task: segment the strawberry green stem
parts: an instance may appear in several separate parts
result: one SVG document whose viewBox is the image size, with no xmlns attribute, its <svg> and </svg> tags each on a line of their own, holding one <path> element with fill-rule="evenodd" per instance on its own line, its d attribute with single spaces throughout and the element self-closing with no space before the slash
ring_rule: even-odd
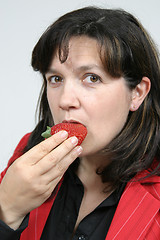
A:
<svg viewBox="0 0 160 240">
<path fill-rule="evenodd" d="M 47 130 L 40 135 L 45 138 L 45 139 L 50 137 L 51 135 L 51 127 L 47 126 Z"/>
</svg>

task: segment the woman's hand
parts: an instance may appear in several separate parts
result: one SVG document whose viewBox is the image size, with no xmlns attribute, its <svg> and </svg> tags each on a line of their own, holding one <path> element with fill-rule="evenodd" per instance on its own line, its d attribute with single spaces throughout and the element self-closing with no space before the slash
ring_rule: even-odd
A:
<svg viewBox="0 0 160 240">
<path fill-rule="evenodd" d="M 78 157 L 82 150 L 82 147 L 76 146 L 79 140 L 75 137 L 67 139 L 68 133 L 62 130 L 34 147 L 15 161 L 9 168 L 1 183 L 0 188 L 0 219 L 2 220 L 12 228 L 14 229 L 18 228 L 26 214 L 39 206 L 47 200 L 58 183 L 71 163 Z"/>
</svg>

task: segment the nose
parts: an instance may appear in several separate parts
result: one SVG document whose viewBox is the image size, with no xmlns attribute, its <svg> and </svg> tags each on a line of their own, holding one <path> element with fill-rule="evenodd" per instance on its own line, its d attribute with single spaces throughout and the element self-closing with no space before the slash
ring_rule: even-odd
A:
<svg viewBox="0 0 160 240">
<path fill-rule="evenodd" d="M 68 82 L 66 81 L 61 89 L 61 94 L 59 104 L 60 108 L 67 111 L 70 109 L 79 108 L 80 104 L 80 92 L 78 86 L 77 87 L 78 83 L 76 86 L 76 83 Z"/>
</svg>

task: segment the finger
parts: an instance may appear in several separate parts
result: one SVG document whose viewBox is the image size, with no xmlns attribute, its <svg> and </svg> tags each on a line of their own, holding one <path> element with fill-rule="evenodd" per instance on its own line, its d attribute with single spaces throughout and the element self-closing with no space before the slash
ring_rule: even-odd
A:
<svg viewBox="0 0 160 240">
<path fill-rule="evenodd" d="M 21 158 L 22 158 L 29 164 L 33 165 L 35 164 L 43 158 L 49 153 L 66 139 L 67 139 L 68 135 L 69 134 L 65 131 L 60 131 L 49 138 L 47 139 L 35 146 L 30 150 L 24 154 Z"/>
<path fill-rule="evenodd" d="M 81 146 L 77 146 L 71 151 L 60 161 L 54 166 L 46 172 L 43 175 L 43 182 L 45 182 L 47 184 L 51 184 L 53 188 L 53 184 L 55 187 L 55 183 L 56 181 L 56 185 L 57 184 L 64 174 L 70 165 L 71 164 L 77 159 L 82 152 L 82 150 L 83 150 Z"/>
<path fill-rule="evenodd" d="M 59 163 L 67 154 L 73 150 L 78 143 L 78 139 L 76 137 L 72 137 L 66 140 L 55 149 L 53 150 L 40 161 L 38 162 L 39 172 L 40 170 L 39 174 L 43 174 L 48 171 L 52 168 L 56 167 Z M 68 165 L 70 164 L 69 162 Z"/>
</svg>

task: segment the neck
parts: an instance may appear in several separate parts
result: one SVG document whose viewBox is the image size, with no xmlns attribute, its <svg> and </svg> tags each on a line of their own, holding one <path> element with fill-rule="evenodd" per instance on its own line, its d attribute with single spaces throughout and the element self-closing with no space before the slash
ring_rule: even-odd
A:
<svg viewBox="0 0 160 240">
<path fill-rule="evenodd" d="M 107 165 L 107 162 L 102 155 L 95 155 L 93 156 L 89 156 L 80 158 L 80 163 L 77 172 L 78 177 L 79 177 L 83 184 L 85 189 L 87 190 L 87 189 L 91 190 L 96 189 L 96 190 L 98 189 L 101 191 L 103 191 L 105 187 L 107 187 L 108 184 L 107 183 L 103 183 L 101 179 L 101 176 L 96 173 L 96 170 Z M 109 161 L 108 162 L 109 164 Z"/>
<path fill-rule="evenodd" d="M 95 172 L 93 173 L 95 173 L 98 168 L 103 168 L 107 166 L 110 162 L 102 153 L 95 153 L 97 154 L 82 157 L 81 159 L 80 157 L 80 167 L 82 167 L 84 171 L 88 172 L 89 173 Z"/>
</svg>

